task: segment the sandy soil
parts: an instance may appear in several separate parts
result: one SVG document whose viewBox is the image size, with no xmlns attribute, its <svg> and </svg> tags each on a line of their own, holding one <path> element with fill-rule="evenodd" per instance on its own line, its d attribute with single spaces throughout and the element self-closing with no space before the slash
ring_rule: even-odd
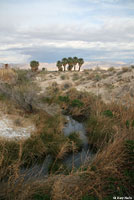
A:
<svg viewBox="0 0 134 200">
<path fill-rule="evenodd" d="M 0 113 L 0 137 L 2 138 L 11 139 L 9 140 L 14 139 L 20 140 L 22 139 L 26 139 L 30 137 L 31 133 L 35 130 L 35 125 L 34 127 L 33 123 L 28 120 L 27 122 L 24 120 L 27 120 L 23 118 L 19 116 L 19 117 L 16 116 L 6 115 L 2 113 Z"/>
</svg>

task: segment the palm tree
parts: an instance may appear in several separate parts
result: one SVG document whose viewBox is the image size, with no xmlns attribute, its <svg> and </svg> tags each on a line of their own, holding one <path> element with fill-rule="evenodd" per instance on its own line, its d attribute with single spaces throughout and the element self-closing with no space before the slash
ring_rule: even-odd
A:
<svg viewBox="0 0 134 200">
<path fill-rule="evenodd" d="M 78 62 L 78 58 L 77 57 L 73 57 L 73 59 L 74 71 L 76 71 L 76 66 Z"/>
<path fill-rule="evenodd" d="M 77 71 L 80 71 L 81 67 L 84 63 L 84 62 L 83 58 L 79 58 L 78 60 L 79 70 Z"/>
<path fill-rule="evenodd" d="M 37 71 L 38 70 L 39 62 L 34 60 L 30 62 L 30 66 L 32 71 Z"/>
<path fill-rule="evenodd" d="M 62 64 L 62 62 L 61 61 L 57 61 L 56 66 L 57 66 L 59 71 L 63 71 Z"/>
<path fill-rule="evenodd" d="M 63 68 L 64 66 L 64 71 L 66 71 L 66 66 L 68 63 L 68 59 L 67 58 L 63 58 L 62 60 Z"/>
<path fill-rule="evenodd" d="M 68 65 L 68 71 L 71 71 L 73 67 L 73 58 L 72 57 L 68 57 L 67 61 L 68 59 L 68 63 L 69 67 Z"/>
</svg>

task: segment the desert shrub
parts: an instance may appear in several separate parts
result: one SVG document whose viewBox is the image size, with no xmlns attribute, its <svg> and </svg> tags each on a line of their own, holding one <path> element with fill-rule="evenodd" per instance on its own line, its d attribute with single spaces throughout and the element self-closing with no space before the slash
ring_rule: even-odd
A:
<svg viewBox="0 0 134 200">
<path fill-rule="evenodd" d="M 132 69 L 129 67 L 122 67 L 122 71 L 123 73 L 128 72 L 130 72 Z"/>
<path fill-rule="evenodd" d="M 64 80 L 69 79 L 69 76 L 65 74 L 64 74 L 60 76 L 61 80 Z"/>
<path fill-rule="evenodd" d="M 27 84 L 15 85 L 11 85 L 3 83 L 1 83 L 0 86 L 0 90 L 1 98 L 3 98 L 11 101 L 14 102 L 14 105 L 20 107 L 18 108 L 22 109 L 27 112 L 34 112 L 36 110 L 38 99 L 37 93 L 39 89 L 38 88 L 35 84 Z"/>
<path fill-rule="evenodd" d="M 14 87 L 13 91 L 12 89 L 12 94 L 11 99 L 22 109 L 27 112 L 34 112 L 36 109 L 38 101 L 37 90 L 36 92 L 36 87 L 29 85 L 31 86 L 27 85 L 24 85 L 26 86 Z"/>
<path fill-rule="evenodd" d="M 17 76 L 16 72 L 12 69 L 8 68 L 10 69 L 2 69 L 4 68 L 0 69 L 0 81 L 4 83 L 11 83 L 11 84 L 16 82 L 17 78 Z"/>
<path fill-rule="evenodd" d="M 30 80 L 31 82 L 34 75 L 33 72 L 29 71 L 31 70 L 26 70 L 16 69 L 15 71 L 17 75 L 16 85 L 17 84 L 21 85 L 19 84 L 25 84 L 30 82 Z"/>
<path fill-rule="evenodd" d="M 64 90 L 66 90 L 70 88 L 71 86 L 72 88 L 72 83 L 68 81 L 66 81 L 66 82 L 62 84 L 61 88 Z"/>
<path fill-rule="evenodd" d="M 2 82 L 0 84 L 0 99 L 6 101 L 4 100 L 10 101 L 17 107 L 27 112 L 34 112 L 36 109 L 37 104 L 38 100 L 38 96 L 37 94 L 39 90 L 39 89 L 37 86 L 32 80 L 33 73 L 30 71 L 26 70 L 22 70 L 16 69 L 17 70 L 12 70 L 16 77 L 15 81 L 10 83 Z"/>
<path fill-rule="evenodd" d="M 114 67 L 110 67 L 109 69 L 108 67 L 108 71 L 114 71 L 116 69 Z"/>
<path fill-rule="evenodd" d="M 7 83 L 0 83 L 0 93 L 1 99 L 10 99 L 12 94 L 12 85 L 11 85 Z"/>
<path fill-rule="evenodd" d="M 48 93 L 49 95 L 54 97 L 54 95 L 56 95 L 60 92 L 60 88 L 57 82 L 55 81 L 53 82 L 52 83 L 48 88 L 47 87 Z"/>
<path fill-rule="evenodd" d="M 96 81 L 100 81 L 101 80 L 101 76 L 97 74 L 94 79 Z"/>
<path fill-rule="evenodd" d="M 134 65 L 129 66 L 133 69 L 134 69 Z"/>
<path fill-rule="evenodd" d="M 80 78 L 78 73 L 74 73 L 72 79 L 74 81 L 78 80 Z"/>
</svg>

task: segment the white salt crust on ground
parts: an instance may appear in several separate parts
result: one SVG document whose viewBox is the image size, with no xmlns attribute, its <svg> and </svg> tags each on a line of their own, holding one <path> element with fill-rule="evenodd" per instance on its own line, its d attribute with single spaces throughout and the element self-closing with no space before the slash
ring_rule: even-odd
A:
<svg viewBox="0 0 134 200">
<path fill-rule="evenodd" d="M 15 139 L 19 140 L 21 139 L 25 139 L 29 138 L 31 134 L 35 129 L 34 125 L 30 125 L 26 127 L 14 126 L 13 121 L 5 116 L 2 116 L 0 119 L 0 136 L 1 138 L 10 139 Z"/>
</svg>

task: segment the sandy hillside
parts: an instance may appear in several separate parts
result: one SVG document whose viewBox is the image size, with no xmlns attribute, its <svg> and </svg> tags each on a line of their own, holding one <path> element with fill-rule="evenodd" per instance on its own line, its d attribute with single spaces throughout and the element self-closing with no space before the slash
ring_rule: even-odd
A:
<svg viewBox="0 0 134 200">
<path fill-rule="evenodd" d="M 107 103 L 113 101 L 111 100 L 119 101 L 122 99 L 124 103 L 127 100 L 133 101 L 134 93 L 134 69 L 130 67 L 125 67 L 120 69 L 118 68 L 109 68 L 108 70 L 100 69 L 99 68 L 95 70 L 89 69 L 91 70 L 85 70 L 81 72 L 49 72 L 40 74 L 36 77 L 36 81 L 39 85 L 41 87 L 42 93 L 46 90 L 46 88 L 50 86 L 56 82 L 63 90 L 67 90 L 71 87 L 75 87 L 77 90 L 82 91 L 87 91 L 92 93 L 98 96 L 101 96 L 103 100 Z"/>
</svg>

